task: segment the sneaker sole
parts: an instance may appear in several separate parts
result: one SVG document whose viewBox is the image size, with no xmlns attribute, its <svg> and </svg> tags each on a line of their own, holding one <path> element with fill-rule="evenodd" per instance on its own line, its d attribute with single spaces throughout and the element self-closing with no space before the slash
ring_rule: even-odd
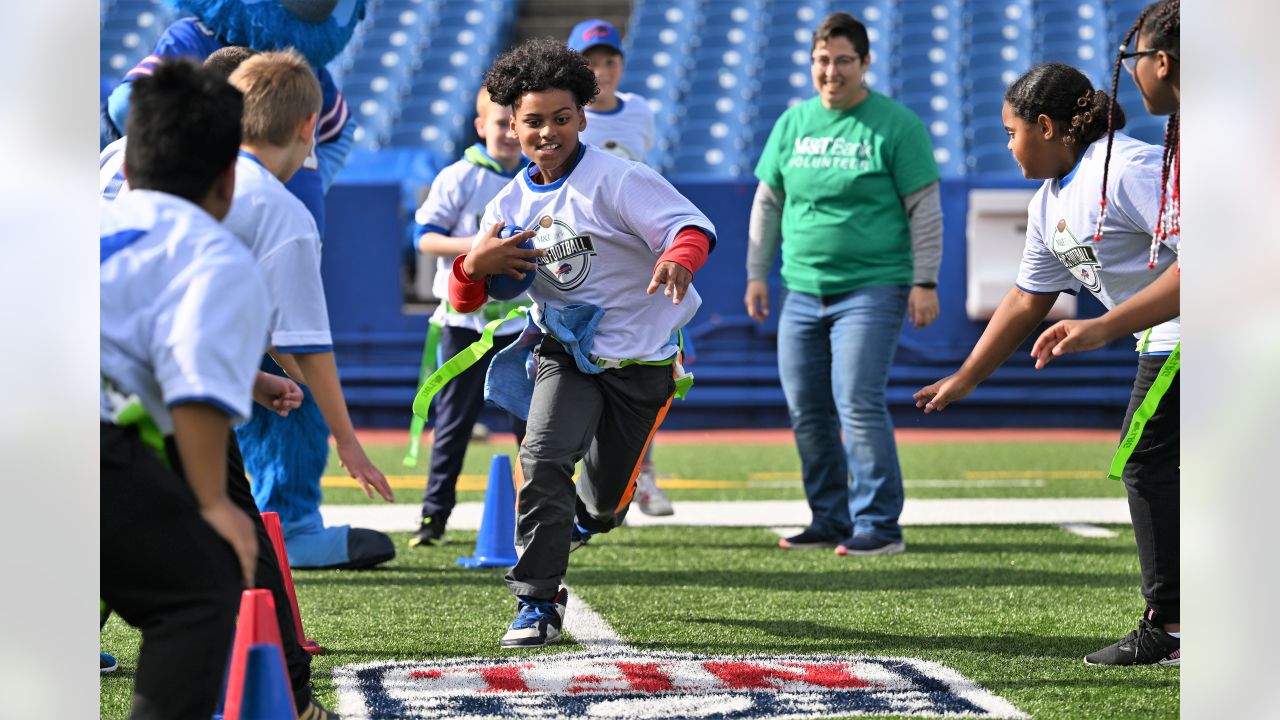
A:
<svg viewBox="0 0 1280 720">
<path fill-rule="evenodd" d="M 836 543 L 832 542 L 808 543 L 792 543 L 785 539 L 779 539 L 778 548 L 790 550 L 810 550 L 827 549 L 836 547 Z"/>
<path fill-rule="evenodd" d="M 546 639 L 530 638 L 525 638 L 509 641 L 505 640 L 500 640 L 500 648 L 514 649 L 535 648 L 557 643 L 561 641 L 562 637 L 561 632 L 552 628 L 548 628 L 548 633 Z"/>
<path fill-rule="evenodd" d="M 640 509 L 643 514 L 656 517 L 669 516 L 674 515 L 674 509 L 669 507 L 667 508 L 654 509 L 641 504 Z"/>
<path fill-rule="evenodd" d="M 863 557 L 887 555 L 899 554 L 905 552 L 906 547 L 904 542 L 896 542 L 871 550 L 858 550 L 850 549 L 845 546 L 841 545 L 836 546 L 835 553 L 838 556 L 859 556 Z"/>
</svg>

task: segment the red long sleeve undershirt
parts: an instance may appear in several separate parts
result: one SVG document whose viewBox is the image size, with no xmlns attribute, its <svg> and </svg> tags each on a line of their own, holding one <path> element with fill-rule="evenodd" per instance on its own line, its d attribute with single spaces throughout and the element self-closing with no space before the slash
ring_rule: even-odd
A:
<svg viewBox="0 0 1280 720">
<path fill-rule="evenodd" d="M 710 241 L 705 232 L 695 226 L 686 226 L 680 230 L 670 246 L 656 262 L 655 266 L 668 261 L 675 262 L 694 274 L 704 264 L 710 251 Z M 448 299 L 453 308 L 461 312 L 472 312 L 482 307 L 487 298 L 483 276 L 479 279 L 471 279 L 462 268 L 466 254 L 457 257 L 453 264 L 448 286 Z"/>
</svg>

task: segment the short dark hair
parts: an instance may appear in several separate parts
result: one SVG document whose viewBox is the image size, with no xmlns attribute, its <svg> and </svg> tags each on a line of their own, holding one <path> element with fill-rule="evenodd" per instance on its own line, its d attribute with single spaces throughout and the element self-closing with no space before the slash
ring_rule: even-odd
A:
<svg viewBox="0 0 1280 720">
<path fill-rule="evenodd" d="M 491 101 L 513 108 L 524 94 L 549 90 L 564 90 L 572 93 L 579 108 L 591 103 L 599 93 L 597 81 L 585 57 L 579 52 L 569 49 L 563 42 L 549 38 L 536 38 L 527 41 L 500 56 L 485 75 L 484 84 L 489 88 Z"/>
<path fill-rule="evenodd" d="M 1112 99 L 1104 92 L 1093 88 L 1088 78 L 1074 67 L 1060 63 L 1045 63 L 1034 67 L 1011 84 L 1005 92 L 1004 99 L 1016 116 L 1032 124 L 1041 113 L 1054 121 L 1063 135 L 1063 140 L 1086 146 L 1108 133 L 1108 108 Z M 1124 112 L 1117 103 L 1114 108 L 1113 126 L 1118 129 L 1125 125 Z"/>
<path fill-rule="evenodd" d="M 242 95 L 214 71 L 200 67 L 190 60 L 182 58 L 160 62 L 149 76 L 143 75 L 133 81 L 130 110 L 126 124 L 128 141 L 125 152 L 125 166 L 130 187 L 165 192 L 198 203 L 205 198 L 219 176 L 236 161 L 241 140 Z"/>
<path fill-rule="evenodd" d="M 243 46 L 232 45 L 218 49 L 207 57 L 203 63 L 204 67 L 215 72 L 225 80 L 238 68 L 241 63 L 258 54 L 257 50 Z"/>
<path fill-rule="evenodd" d="M 811 53 L 820 42 L 829 42 L 832 37 L 844 37 L 851 43 L 858 54 L 865 60 L 870 51 L 868 33 L 864 24 L 846 12 L 836 12 L 827 16 L 814 32 L 811 45 Z"/>
</svg>

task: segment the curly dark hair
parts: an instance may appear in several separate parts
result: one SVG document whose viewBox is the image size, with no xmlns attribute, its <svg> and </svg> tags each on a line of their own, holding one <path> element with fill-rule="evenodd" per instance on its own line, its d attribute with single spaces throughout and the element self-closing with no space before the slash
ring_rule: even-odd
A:
<svg viewBox="0 0 1280 720">
<path fill-rule="evenodd" d="M 1007 88 L 1004 98 L 1016 115 L 1026 122 L 1033 123 L 1039 115 L 1044 114 L 1059 124 L 1063 142 L 1086 146 L 1108 133 L 1108 112 L 1112 105 L 1111 98 L 1103 91 L 1094 89 L 1086 76 L 1074 67 L 1060 63 L 1044 63 L 1034 67 L 1019 78 Z M 1112 111 L 1111 128 L 1123 128 L 1126 117 L 1119 105 L 1115 104 Z"/>
<path fill-rule="evenodd" d="M 503 106 L 514 107 L 525 93 L 550 90 L 565 90 L 573 95 L 579 108 L 593 102 L 599 91 L 597 81 L 585 57 L 579 52 L 569 49 L 562 41 L 544 37 L 529 40 L 499 56 L 485 75 L 484 84 L 489 89 L 491 101 Z"/>
</svg>

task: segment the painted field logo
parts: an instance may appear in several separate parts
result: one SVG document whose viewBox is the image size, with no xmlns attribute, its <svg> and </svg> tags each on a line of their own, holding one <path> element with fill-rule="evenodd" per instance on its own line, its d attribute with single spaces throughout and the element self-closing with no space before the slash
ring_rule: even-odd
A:
<svg viewBox="0 0 1280 720">
<path fill-rule="evenodd" d="M 616 653 L 586 652 L 518 657 L 458 659 L 435 662 L 388 662 L 346 666 L 335 670 L 342 716 L 352 718 L 703 718 L 707 719 L 810 718 L 850 715 L 932 715 L 1004 718 L 1025 718 L 1015 707 L 943 665 L 917 659 L 856 656 L 710 656 L 627 651 Z"/>
</svg>

